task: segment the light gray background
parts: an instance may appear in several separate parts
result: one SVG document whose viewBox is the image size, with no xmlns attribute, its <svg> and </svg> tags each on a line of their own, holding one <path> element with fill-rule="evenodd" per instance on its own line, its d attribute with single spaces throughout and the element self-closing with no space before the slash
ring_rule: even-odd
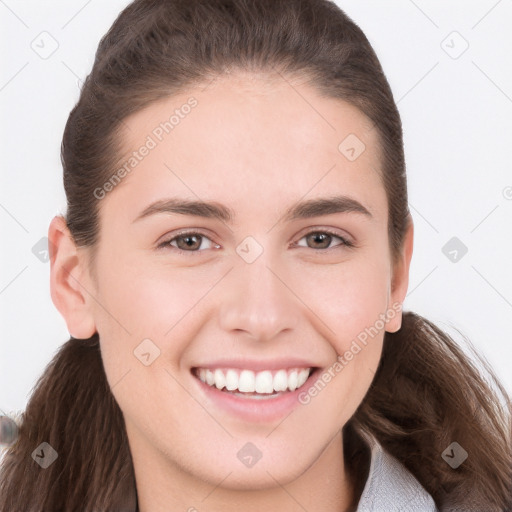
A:
<svg viewBox="0 0 512 512">
<path fill-rule="evenodd" d="M 512 330 L 512 173 L 510 149 L 512 140 L 512 0 L 481 0 L 477 1 L 413 0 L 340 0 L 336 3 L 362 28 L 376 50 L 392 88 L 402 117 L 409 182 L 410 205 L 415 223 L 415 244 L 409 291 L 404 307 L 432 319 L 463 343 L 457 329 L 467 336 L 493 367 L 508 389 L 512 392 Z M 59 146 L 67 116 L 78 99 L 80 82 L 90 71 L 97 44 L 127 1 L 71 0 L 62 1 L 0 0 L 0 101 L 1 122 L 0 255 L 0 409 L 7 413 L 24 410 L 31 388 L 59 346 L 69 338 L 66 325 L 51 301 L 49 290 L 49 264 L 37 258 L 32 249 L 46 235 L 51 217 L 65 211 Z M 441 250 L 455 236 L 468 247 L 468 253 L 454 263 Z M 52 49 L 52 44 L 59 46 L 51 56 L 43 54 Z"/>
</svg>

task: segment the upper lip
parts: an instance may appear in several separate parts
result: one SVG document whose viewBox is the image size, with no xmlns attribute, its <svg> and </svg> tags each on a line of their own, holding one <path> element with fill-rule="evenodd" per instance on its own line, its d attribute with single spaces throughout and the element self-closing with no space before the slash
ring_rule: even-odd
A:
<svg viewBox="0 0 512 512">
<path fill-rule="evenodd" d="M 267 370 L 274 370 L 296 368 L 316 368 L 317 366 L 306 360 L 297 358 L 284 358 L 278 359 L 274 358 L 270 360 L 258 360 L 236 359 L 224 359 L 211 362 L 194 365 L 193 369 L 201 368 L 212 369 L 223 368 L 244 369 L 251 370 L 255 372 Z"/>
</svg>

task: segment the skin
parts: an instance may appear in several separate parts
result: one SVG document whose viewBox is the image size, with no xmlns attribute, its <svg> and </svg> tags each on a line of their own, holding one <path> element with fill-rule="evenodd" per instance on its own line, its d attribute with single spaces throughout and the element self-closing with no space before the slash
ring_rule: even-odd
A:
<svg viewBox="0 0 512 512">
<path fill-rule="evenodd" d="M 108 381 L 124 416 L 135 469 L 139 506 L 142 512 L 171 510 L 228 511 L 234 510 L 345 511 L 355 496 L 343 456 L 341 429 L 364 398 L 380 360 L 384 332 L 399 330 L 402 316 L 398 314 L 306 405 L 299 404 L 285 420 L 251 424 L 221 410 L 202 393 L 189 368 L 225 356 L 258 359 L 299 356 L 327 370 L 359 334 L 406 296 L 414 230 L 411 224 L 397 262 L 392 264 L 387 231 L 388 211 L 386 194 L 381 181 L 377 132 L 362 112 L 342 101 L 321 97 L 314 88 L 276 76 L 239 73 L 160 101 L 127 119 L 123 141 L 128 154 L 141 146 L 154 129 L 193 95 L 199 103 L 100 203 L 100 240 L 93 266 L 88 249 L 74 246 L 62 216 L 55 217 L 50 224 L 52 299 L 66 321 L 70 334 L 81 339 L 100 333 L 102 357 Z M 216 201 L 231 208 L 237 216 L 232 225 L 216 219 L 161 213 L 132 222 L 151 202 L 170 197 Z M 372 215 L 344 212 L 287 222 L 282 219 L 286 209 L 299 201 L 341 194 L 349 196 L 363 204 Z M 157 250 L 157 243 L 169 240 L 183 227 L 204 234 L 199 251 L 177 254 L 175 246 Z M 349 161 L 337 148 L 351 132 L 364 142 L 366 149 L 355 161 Z M 263 247 L 263 253 L 250 265 L 235 250 L 250 235 Z M 147 337 L 160 349 L 160 355 L 147 367 L 132 352 Z M 235 454 L 250 440 L 263 455 L 251 469 L 242 464 Z M 323 244 L 308 234 L 325 228 L 333 230 L 356 244 L 347 248 L 335 237 Z"/>
</svg>

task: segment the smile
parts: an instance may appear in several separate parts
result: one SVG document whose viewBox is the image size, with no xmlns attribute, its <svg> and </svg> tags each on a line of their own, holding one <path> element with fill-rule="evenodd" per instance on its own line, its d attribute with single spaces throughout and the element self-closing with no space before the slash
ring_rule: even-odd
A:
<svg viewBox="0 0 512 512">
<path fill-rule="evenodd" d="M 298 397 L 302 390 L 312 384 L 319 376 L 322 370 L 320 366 L 316 366 L 301 358 L 277 358 L 264 360 L 226 360 L 200 364 L 191 368 L 191 373 L 202 398 L 201 402 L 206 409 L 228 415 L 238 421 L 269 425 L 281 421 L 295 409 L 303 406 Z"/>
<path fill-rule="evenodd" d="M 296 368 L 273 370 L 265 370 L 256 372 L 247 369 L 225 368 L 207 369 L 209 368 L 195 368 L 195 376 L 208 386 L 217 388 L 218 390 L 240 394 L 256 396 L 257 395 L 274 395 L 281 392 L 294 391 L 302 386 L 308 378 L 313 368 Z"/>
</svg>

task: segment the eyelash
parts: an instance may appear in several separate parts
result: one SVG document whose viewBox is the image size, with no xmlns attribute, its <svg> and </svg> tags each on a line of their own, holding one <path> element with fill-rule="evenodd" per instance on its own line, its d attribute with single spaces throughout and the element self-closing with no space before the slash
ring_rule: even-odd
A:
<svg viewBox="0 0 512 512">
<path fill-rule="evenodd" d="M 171 246 L 170 243 L 175 240 L 182 237 L 198 235 L 211 241 L 215 246 L 216 244 L 205 234 L 199 231 L 184 231 L 175 235 L 171 238 L 160 243 L 157 247 L 157 249 L 171 249 L 179 254 L 190 254 L 197 255 L 205 251 L 203 250 L 183 250 L 177 247 Z M 313 234 L 326 234 L 338 239 L 342 242 L 336 246 L 322 249 L 316 249 L 308 247 L 303 247 L 317 251 L 326 252 L 335 249 L 345 247 L 351 248 L 355 246 L 353 243 L 336 233 L 328 229 L 322 229 L 320 230 L 312 230 L 303 235 L 299 240 L 300 240 Z"/>
</svg>

